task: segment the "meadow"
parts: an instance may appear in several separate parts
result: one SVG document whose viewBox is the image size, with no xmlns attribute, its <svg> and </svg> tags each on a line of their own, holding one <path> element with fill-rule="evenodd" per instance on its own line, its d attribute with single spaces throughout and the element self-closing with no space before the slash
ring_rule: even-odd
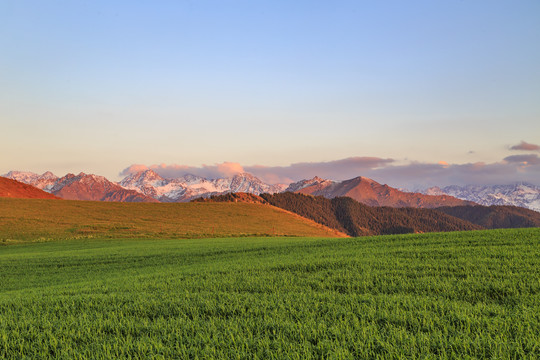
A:
<svg viewBox="0 0 540 360">
<path fill-rule="evenodd" d="M 346 235 L 297 215 L 269 205 L 242 203 L 132 203 L 61 200 L 0 198 L 0 245 L 25 242 L 41 242 L 60 239 L 117 238 L 195 238 L 257 236 L 302 236 L 329 237 Z"/>
<path fill-rule="evenodd" d="M 127 359 L 212 358 L 243 359 L 460 359 L 464 358 L 519 359 L 539 359 L 540 353 L 540 228 L 351 238 L 323 238 L 252 237 L 205 239 L 80 239 L 0 246 L 0 358 L 34 359 L 55 358 L 86 359 L 123 358 Z"/>
</svg>

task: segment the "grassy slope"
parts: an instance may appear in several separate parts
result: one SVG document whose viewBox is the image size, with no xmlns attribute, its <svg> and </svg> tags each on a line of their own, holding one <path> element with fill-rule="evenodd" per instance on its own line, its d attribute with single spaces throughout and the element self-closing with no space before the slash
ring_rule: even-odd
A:
<svg viewBox="0 0 540 360">
<path fill-rule="evenodd" d="M 437 358 L 540 358 L 540 228 L 339 239 L 263 238 L 185 240 L 101 240 L 91 239 L 0 247 L 0 358 L 128 358 L 193 358 L 197 357 L 244 358 Z"/>
<path fill-rule="evenodd" d="M 102 237 L 175 238 L 196 238 L 207 237 L 279 235 L 298 236 L 341 236 L 337 232 L 298 216 L 268 205 L 237 203 L 177 203 L 171 204 L 125 203 L 0 198 L 0 245 L 3 242 Z"/>
</svg>

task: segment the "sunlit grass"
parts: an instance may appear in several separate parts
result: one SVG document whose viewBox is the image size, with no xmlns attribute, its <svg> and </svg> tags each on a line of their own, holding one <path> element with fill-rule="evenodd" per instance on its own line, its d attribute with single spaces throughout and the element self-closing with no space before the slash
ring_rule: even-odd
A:
<svg viewBox="0 0 540 360">
<path fill-rule="evenodd" d="M 121 203 L 57 200 L 21 199 L 0 198 L 0 245 L 5 244 L 25 242 L 40 242 L 58 239 L 109 238 L 190 238 L 244 236 L 336 236 L 336 232 L 316 223 L 272 206 L 246 203 L 175 203 L 171 204 L 139 203 Z"/>
</svg>

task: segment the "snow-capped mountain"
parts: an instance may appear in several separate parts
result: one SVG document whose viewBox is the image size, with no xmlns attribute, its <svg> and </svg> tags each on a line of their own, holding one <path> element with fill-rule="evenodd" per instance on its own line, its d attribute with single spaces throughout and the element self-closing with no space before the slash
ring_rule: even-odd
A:
<svg viewBox="0 0 540 360">
<path fill-rule="evenodd" d="M 64 199 L 73 200 L 112 201 L 129 202 L 157 202 L 154 198 L 144 195 L 137 191 L 125 189 L 119 185 L 110 181 L 104 177 L 90 174 L 81 173 L 77 175 L 72 174 L 68 174 L 60 178 L 49 172 L 40 175 L 35 173 L 27 172 L 11 171 L 5 175 L 5 177 L 25 183 L 33 186 Z"/>
<path fill-rule="evenodd" d="M 476 185 L 459 186 L 453 185 L 442 188 L 434 187 L 427 189 L 422 192 L 429 195 L 436 195 L 447 194 L 458 198 L 475 202 L 482 205 L 509 205 L 527 208 L 533 210 L 540 212 L 540 186 L 524 183 L 519 184 L 509 185 L 480 186 Z"/>
<path fill-rule="evenodd" d="M 244 192 L 256 194 L 282 192 L 286 186 L 282 185 L 271 185 L 263 183 L 261 180 L 248 173 L 242 173 L 235 175 L 231 178 L 208 179 L 190 174 L 178 178 L 170 179 L 165 179 L 152 170 L 145 170 L 130 175 L 119 182 L 119 185 L 127 189 L 138 191 L 146 195 L 163 202 L 185 202 L 200 197 L 207 197 L 213 195 L 231 192 Z"/>
<path fill-rule="evenodd" d="M 36 173 L 31 172 L 17 171 L 11 171 L 4 175 L 4 177 L 34 186 L 45 191 L 50 192 L 55 183 L 59 178 L 51 172 L 48 171 L 40 175 Z"/>
<path fill-rule="evenodd" d="M 228 178 L 209 179 L 189 174 L 178 178 L 165 178 L 150 169 L 129 175 L 118 183 L 111 182 L 103 176 L 81 173 L 77 175 L 71 174 L 59 177 L 48 171 L 42 174 L 20 171 L 9 171 L 4 177 L 28 184 L 65 199 L 109 201 L 148 202 L 186 202 L 196 198 L 227 193 L 243 192 L 258 195 L 262 193 L 277 193 L 285 191 L 324 196 L 328 198 L 339 196 L 349 196 L 359 201 L 372 206 L 417 207 L 427 207 L 469 205 L 474 203 L 484 205 L 509 205 L 527 208 L 540 212 L 540 186 L 523 183 L 512 185 L 478 186 L 448 186 L 443 188 L 433 187 L 420 192 L 425 195 L 400 191 L 367 178 L 361 177 L 343 181 L 334 181 L 316 177 L 286 185 L 269 185 L 249 173 L 240 173 Z"/>
<path fill-rule="evenodd" d="M 156 202 L 156 200 L 137 191 L 126 189 L 117 184 L 110 181 L 104 177 L 90 174 L 81 173 L 77 175 L 69 174 L 57 180 L 50 192 L 64 199 L 79 200 L 107 201 L 128 202 Z"/>
<path fill-rule="evenodd" d="M 291 184 L 287 187 L 285 191 L 292 192 L 298 192 L 303 189 L 308 188 L 314 188 L 319 190 L 329 188 L 337 183 L 334 181 L 325 179 L 315 176 L 314 178 L 310 179 L 301 180 L 297 182 Z"/>
<path fill-rule="evenodd" d="M 327 180 L 316 177 L 291 184 L 286 190 L 287 191 L 331 198 L 346 196 L 364 204 L 371 206 L 405 207 L 424 208 L 434 208 L 444 206 L 475 205 L 474 203 L 456 198 L 445 194 L 428 196 L 424 194 L 409 192 L 404 192 L 386 185 L 381 184 L 371 179 L 362 176 L 351 179 L 342 181 L 335 181 Z"/>
</svg>

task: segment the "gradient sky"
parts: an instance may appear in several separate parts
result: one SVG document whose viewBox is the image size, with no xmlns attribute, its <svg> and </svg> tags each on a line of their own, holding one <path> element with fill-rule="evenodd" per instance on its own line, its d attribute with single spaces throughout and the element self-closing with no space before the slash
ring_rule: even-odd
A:
<svg viewBox="0 0 540 360">
<path fill-rule="evenodd" d="M 283 170 L 300 163 L 326 164 L 350 158 L 393 159 L 379 166 L 381 180 L 398 187 L 400 177 L 387 175 L 397 168 L 428 171 L 436 165 L 467 169 L 479 163 L 489 166 L 512 165 L 516 170 L 500 178 L 506 182 L 528 180 L 540 185 L 538 150 L 509 149 L 523 141 L 533 145 L 540 144 L 540 0 L 517 1 L 224 1 L 44 1 L 7 0 L 0 2 L 0 173 L 15 170 L 94 173 L 118 180 L 120 171 L 134 164 L 203 168 L 232 161 L 252 170 L 257 165 Z M 335 172 L 335 180 L 349 176 L 349 172 Z M 529 156 L 527 163 L 511 156 Z M 286 174 L 279 179 L 297 179 Z M 454 182 L 465 182 L 467 178 L 456 178 Z M 402 185 L 415 186 L 414 180 Z"/>
</svg>

